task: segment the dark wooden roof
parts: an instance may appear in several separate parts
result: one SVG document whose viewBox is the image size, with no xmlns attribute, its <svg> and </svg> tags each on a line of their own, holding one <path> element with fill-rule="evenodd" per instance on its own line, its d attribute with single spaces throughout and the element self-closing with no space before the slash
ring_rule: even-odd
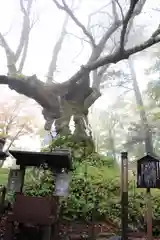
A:
<svg viewBox="0 0 160 240">
<path fill-rule="evenodd" d="M 70 152 L 65 150 L 56 150 L 53 152 L 36 152 L 24 151 L 20 151 L 10 150 L 9 153 L 17 160 L 16 163 L 17 165 L 26 166 L 35 166 L 39 167 L 42 164 L 47 164 L 49 168 L 50 167 L 57 169 L 60 169 L 65 168 L 69 170 L 71 170 L 72 169 L 71 156 Z"/>
<path fill-rule="evenodd" d="M 0 138 L 0 143 L 5 143 L 5 138 Z"/>
<path fill-rule="evenodd" d="M 7 153 L 3 152 L 0 151 L 0 161 L 2 158 L 2 160 L 6 158 L 8 155 Z"/>
<path fill-rule="evenodd" d="M 148 154 L 140 159 L 138 159 L 139 162 L 146 161 L 158 161 L 156 162 L 160 161 L 156 155 L 156 157 L 149 154 Z"/>
</svg>

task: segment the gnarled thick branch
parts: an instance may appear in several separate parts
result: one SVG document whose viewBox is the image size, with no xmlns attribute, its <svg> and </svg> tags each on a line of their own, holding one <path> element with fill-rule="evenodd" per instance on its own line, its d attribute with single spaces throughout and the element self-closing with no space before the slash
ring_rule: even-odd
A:
<svg viewBox="0 0 160 240">
<path fill-rule="evenodd" d="M 45 108 L 52 109 L 56 104 L 56 97 L 48 85 L 46 86 L 44 83 L 37 79 L 35 75 L 31 76 L 32 77 L 22 78 L 9 77 L 2 75 L 0 77 L 0 84 L 8 84 L 9 87 L 17 92 L 26 96 L 33 99 L 43 107 Z"/>
<path fill-rule="evenodd" d="M 102 57 L 96 61 L 85 65 L 86 66 L 82 66 L 80 70 L 72 77 L 67 81 L 62 84 L 45 84 L 39 80 L 34 76 L 26 78 L 20 79 L 4 76 L 0 76 L 0 84 L 8 84 L 11 89 L 13 89 L 19 93 L 27 96 L 34 99 L 36 101 L 43 107 L 52 109 L 56 103 L 56 97 L 57 95 L 62 96 L 66 95 L 69 91 L 73 90 L 74 92 L 74 87 L 77 82 L 85 75 L 91 71 L 111 63 L 116 63 L 124 59 L 128 59 L 130 55 L 131 55 L 144 50 L 150 47 L 155 44 L 160 42 L 160 28 L 158 28 L 152 35 L 149 39 L 142 44 L 124 51 L 122 55 L 119 50 L 112 54 Z M 55 102 L 53 100 L 54 98 Z"/>
</svg>

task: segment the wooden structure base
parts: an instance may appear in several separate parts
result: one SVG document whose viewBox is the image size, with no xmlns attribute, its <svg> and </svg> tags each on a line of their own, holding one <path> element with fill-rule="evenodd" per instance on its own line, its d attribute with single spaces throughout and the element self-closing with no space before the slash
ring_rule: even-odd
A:
<svg viewBox="0 0 160 240">
<path fill-rule="evenodd" d="M 4 240 L 12 240 L 14 235 L 14 229 L 15 223 L 17 223 L 21 226 L 29 224 L 29 225 L 33 225 L 41 227 L 43 230 L 43 235 L 42 239 L 45 240 L 50 240 L 53 238 L 54 230 L 54 225 L 56 221 L 56 219 L 57 213 L 56 215 L 57 204 L 54 197 L 39 197 L 25 196 L 22 194 L 16 194 L 16 197 L 12 212 L 8 213 L 8 215 Z"/>
</svg>

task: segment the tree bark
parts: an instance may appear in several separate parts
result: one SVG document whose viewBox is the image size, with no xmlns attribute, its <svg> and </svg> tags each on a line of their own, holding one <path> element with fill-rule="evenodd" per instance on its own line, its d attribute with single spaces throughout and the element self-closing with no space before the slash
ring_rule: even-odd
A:
<svg viewBox="0 0 160 240">
<path fill-rule="evenodd" d="M 72 114 L 72 110 L 70 106 L 67 101 L 66 102 L 63 98 L 59 97 L 59 102 L 60 114 L 60 118 L 56 119 L 55 123 L 55 127 L 57 134 L 64 135 L 64 136 L 70 134 L 71 134 L 71 132 L 69 126 L 70 121 Z"/>
<path fill-rule="evenodd" d="M 145 145 L 145 149 L 146 153 L 153 154 L 154 154 L 153 145 L 152 136 L 152 132 L 148 122 L 147 115 L 145 109 L 145 108 L 142 97 L 139 86 L 138 84 L 136 75 L 134 67 L 132 58 L 130 56 L 128 63 L 129 61 L 129 65 L 132 77 L 133 85 L 134 92 L 137 105 L 137 106 L 139 109 L 140 118 L 142 127 L 144 132 L 145 137 L 144 141 Z"/>
</svg>

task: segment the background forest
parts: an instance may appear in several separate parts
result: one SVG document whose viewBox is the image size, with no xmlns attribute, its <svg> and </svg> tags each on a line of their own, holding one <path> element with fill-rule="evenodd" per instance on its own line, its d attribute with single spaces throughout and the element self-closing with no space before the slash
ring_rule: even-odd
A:
<svg viewBox="0 0 160 240">
<path fill-rule="evenodd" d="M 120 221 L 120 153 L 125 150 L 129 152 L 129 213 L 130 227 L 134 229 L 145 229 L 145 213 L 144 192 L 136 189 L 136 160 L 142 157 L 147 153 L 160 157 L 160 28 L 159 1 L 100 0 L 44 0 L 7 0 L 1 4 L 0 13 L 0 81 L 1 86 L 0 103 L 0 136 L 5 139 L 4 149 L 51 150 L 57 148 L 68 148 L 72 151 L 74 168 L 69 197 L 63 202 L 64 217 L 71 220 L 104 220 L 108 219 L 118 225 Z M 41 170 L 31 169 L 27 171 L 25 190 L 26 194 L 35 195 L 45 195 L 53 191 L 49 174 L 44 176 Z M 4 168 L 15 167 L 15 161 L 10 156 L 5 162 L 1 161 L 0 183 L 5 184 L 8 171 Z M 153 219 L 160 219 L 160 190 L 153 190 Z M 154 233 L 159 233 L 155 226 Z"/>
</svg>

